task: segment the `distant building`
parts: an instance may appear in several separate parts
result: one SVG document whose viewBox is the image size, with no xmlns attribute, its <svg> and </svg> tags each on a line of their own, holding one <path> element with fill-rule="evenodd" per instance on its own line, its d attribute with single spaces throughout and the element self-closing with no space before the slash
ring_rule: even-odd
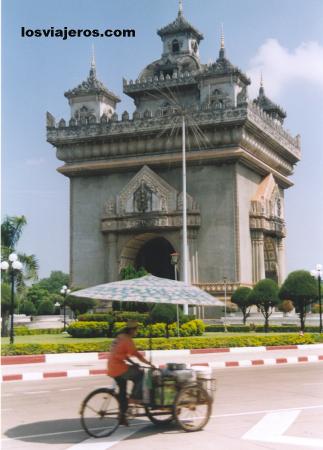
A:
<svg viewBox="0 0 323 450">
<path fill-rule="evenodd" d="M 87 80 L 65 94 L 71 107 L 71 117 L 67 124 L 63 118 L 57 124 L 51 114 L 47 113 L 47 139 L 57 150 L 57 158 L 65 163 L 57 170 L 70 179 L 70 265 L 72 281 L 76 286 L 88 286 L 119 279 L 120 269 L 130 264 L 138 267 L 143 266 L 154 275 L 172 278 L 175 274 L 170 262 L 170 252 L 181 252 L 182 216 L 182 146 L 179 110 L 174 100 L 188 111 L 187 150 L 187 205 L 190 275 L 192 283 L 200 284 L 211 293 L 222 294 L 224 277 L 228 293 L 240 284 L 251 284 L 267 276 L 280 282 L 284 279 L 284 239 L 286 234 L 285 221 L 284 191 L 292 185 L 289 177 L 300 158 L 300 141 L 282 128 L 286 113 L 268 98 L 261 83 L 258 97 L 252 101 L 248 98 L 249 78 L 228 60 L 222 34 L 218 59 L 214 63 L 204 64 L 200 62 L 199 47 L 204 36 L 186 20 L 180 7 L 177 19 L 158 31 L 163 47 L 161 57 L 147 66 L 134 81 L 123 80 L 123 92 L 134 100 L 135 110 L 131 117 L 125 110 L 120 119 L 115 111 L 120 98 L 110 91 L 98 80 L 94 60 Z"/>
</svg>

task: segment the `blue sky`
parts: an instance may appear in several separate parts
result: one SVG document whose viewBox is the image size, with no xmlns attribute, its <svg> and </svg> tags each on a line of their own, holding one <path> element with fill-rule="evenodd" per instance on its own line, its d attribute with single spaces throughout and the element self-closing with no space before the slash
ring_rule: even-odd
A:
<svg viewBox="0 0 323 450">
<path fill-rule="evenodd" d="M 143 68 L 161 55 L 161 42 L 155 31 L 176 18 L 178 0 L 24 0 L 2 0 L 2 215 L 25 215 L 29 221 L 19 246 L 22 251 L 36 254 L 40 262 L 40 277 L 47 276 L 52 269 L 68 271 L 69 209 L 68 179 L 55 172 L 60 163 L 56 158 L 54 148 L 46 142 L 45 123 L 45 111 L 50 111 L 57 119 L 69 117 L 69 108 L 63 93 L 85 79 L 89 70 L 91 46 L 95 45 L 98 78 L 123 100 L 117 111 L 133 110 L 132 101 L 122 94 L 122 77 L 135 79 Z M 300 134 L 302 138 L 302 160 L 296 167 L 292 180 L 296 186 L 286 191 L 287 253 L 287 270 L 311 269 L 319 262 L 323 263 L 323 33 L 323 0 L 184 0 L 184 16 L 205 35 L 200 48 L 202 62 L 215 60 L 218 54 L 221 22 L 224 24 L 225 42 L 228 58 L 251 76 L 254 82 L 250 92 L 255 95 L 259 84 L 260 70 L 263 74 L 266 94 L 283 107 L 288 115 L 285 125 L 293 135 Z M 136 38 L 76 38 L 65 40 L 58 38 L 21 38 L 21 26 L 28 28 L 99 28 L 136 28 Z"/>
</svg>

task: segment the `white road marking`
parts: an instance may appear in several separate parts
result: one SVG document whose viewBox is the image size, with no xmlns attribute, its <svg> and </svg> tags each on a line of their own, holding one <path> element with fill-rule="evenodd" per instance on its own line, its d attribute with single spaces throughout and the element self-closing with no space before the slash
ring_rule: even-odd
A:
<svg viewBox="0 0 323 450">
<path fill-rule="evenodd" d="M 48 393 L 51 391 L 47 390 L 43 390 L 45 391 L 30 391 L 24 392 L 22 393 L 28 395 L 41 394 Z"/>
<path fill-rule="evenodd" d="M 273 410 L 263 410 L 249 411 L 238 413 L 234 413 L 220 414 L 209 416 L 213 418 L 234 417 L 235 416 L 255 415 L 260 414 L 274 413 L 278 413 L 290 411 L 301 410 L 315 409 L 319 409 L 323 408 L 323 405 L 316 405 L 312 406 L 306 406 L 302 407 L 288 408 Z"/>
<path fill-rule="evenodd" d="M 247 440 L 265 442 L 271 443 L 288 444 L 295 446 L 310 447 L 323 449 L 323 439 L 298 437 L 299 436 L 293 436 L 283 435 L 297 418 L 301 411 L 302 410 L 294 410 L 292 411 L 286 411 L 267 414 L 254 426 L 246 433 L 242 437 L 242 439 Z"/>
</svg>

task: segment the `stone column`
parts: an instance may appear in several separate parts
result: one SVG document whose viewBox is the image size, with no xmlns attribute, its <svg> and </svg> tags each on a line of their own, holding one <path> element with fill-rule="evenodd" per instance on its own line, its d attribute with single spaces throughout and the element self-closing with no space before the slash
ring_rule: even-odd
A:
<svg viewBox="0 0 323 450">
<path fill-rule="evenodd" d="M 109 232 L 106 239 L 106 271 L 108 282 L 118 281 L 118 273 L 119 263 L 118 259 L 117 240 L 117 233 Z"/>
<path fill-rule="evenodd" d="M 278 284 L 282 284 L 285 279 L 286 275 L 285 258 L 285 250 L 284 239 L 279 239 L 277 242 L 277 250 L 278 270 Z"/>
<path fill-rule="evenodd" d="M 264 249 L 264 236 L 262 231 L 251 231 L 252 251 L 252 262 L 253 284 L 260 280 L 265 278 L 265 272 Z"/>
</svg>

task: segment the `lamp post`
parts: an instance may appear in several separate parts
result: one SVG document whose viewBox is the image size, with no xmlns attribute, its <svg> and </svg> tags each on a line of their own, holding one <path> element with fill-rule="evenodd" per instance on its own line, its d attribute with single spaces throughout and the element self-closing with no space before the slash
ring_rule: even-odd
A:
<svg viewBox="0 0 323 450">
<path fill-rule="evenodd" d="M 311 275 L 318 280 L 318 289 L 319 305 L 319 309 L 320 323 L 319 328 L 321 334 L 322 332 L 322 307 L 321 288 L 322 277 L 323 273 L 322 266 L 321 264 L 317 264 L 315 269 L 311 271 Z"/>
<path fill-rule="evenodd" d="M 63 286 L 62 287 L 60 293 L 64 296 L 63 309 L 63 316 L 64 314 L 63 323 L 63 329 L 65 332 L 66 328 L 66 296 L 70 294 L 71 290 L 65 285 Z"/>
<path fill-rule="evenodd" d="M 183 226 L 182 235 L 183 239 L 182 243 L 183 251 L 183 280 L 185 283 L 189 283 L 188 258 L 188 251 L 187 228 L 187 191 L 186 168 L 186 130 L 185 117 L 183 113 L 182 118 L 182 178 L 183 200 L 183 208 L 182 212 L 183 218 Z M 188 315 L 188 305 L 184 305 L 184 314 Z"/>
<path fill-rule="evenodd" d="M 11 318 L 10 319 L 10 344 L 14 344 L 14 307 L 15 285 L 15 278 L 17 273 L 22 270 L 23 264 L 18 260 L 18 256 L 14 253 L 9 254 L 9 261 L 1 261 L 1 270 L 8 271 L 10 277 L 11 285 L 11 293 L 10 314 Z"/>
<path fill-rule="evenodd" d="M 177 266 L 179 258 L 179 253 L 173 252 L 175 253 L 170 254 L 171 258 L 171 263 L 174 267 L 175 281 L 177 281 Z M 177 335 L 179 338 L 179 308 L 178 304 L 176 304 L 177 322 Z"/>
<path fill-rule="evenodd" d="M 224 329 L 226 333 L 227 331 L 227 277 L 225 277 L 223 278 L 224 286 L 224 320 Z"/>
</svg>

